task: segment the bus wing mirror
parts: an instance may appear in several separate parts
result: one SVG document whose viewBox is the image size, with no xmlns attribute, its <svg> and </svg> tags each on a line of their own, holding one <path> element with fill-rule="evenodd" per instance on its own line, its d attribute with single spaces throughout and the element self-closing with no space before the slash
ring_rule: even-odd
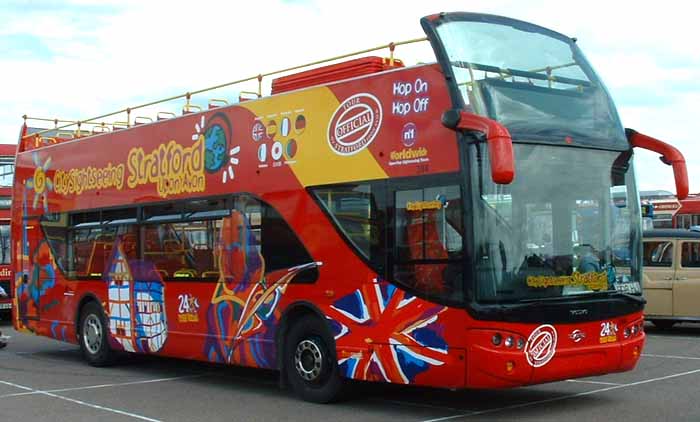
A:
<svg viewBox="0 0 700 422">
<path fill-rule="evenodd" d="M 482 134 L 485 138 L 489 149 L 489 158 L 491 169 L 491 176 L 493 181 L 498 184 L 510 184 L 513 180 L 515 175 L 514 162 L 514 156 L 511 137 L 507 129 L 497 121 L 471 113 L 459 110 L 449 110 L 443 114 L 442 119 L 443 125 L 454 130 L 459 130 L 465 132 L 469 132 Z"/>
<path fill-rule="evenodd" d="M 674 147 L 659 140 L 640 133 L 632 129 L 627 128 L 625 131 L 627 138 L 631 146 L 641 148 L 659 153 L 661 161 L 667 165 L 671 165 L 673 170 L 676 188 L 676 195 L 679 200 L 687 198 L 689 190 L 689 186 L 687 170 L 685 160 L 681 152 Z"/>
</svg>

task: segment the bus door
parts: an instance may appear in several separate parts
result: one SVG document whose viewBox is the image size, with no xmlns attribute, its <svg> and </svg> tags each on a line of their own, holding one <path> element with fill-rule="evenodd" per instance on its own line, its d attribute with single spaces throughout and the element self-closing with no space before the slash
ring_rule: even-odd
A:
<svg viewBox="0 0 700 422">
<path fill-rule="evenodd" d="M 394 209 L 389 217 L 391 258 L 389 272 L 391 281 L 403 287 L 397 294 L 404 294 L 404 299 L 390 301 L 398 304 L 414 295 L 429 301 L 407 299 L 408 303 L 401 311 L 405 315 L 415 312 L 411 318 L 416 319 L 407 326 L 420 327 L 438 333 L 430 320 L 444 309 L 440 303 L 459 303 L 463 301 L 463 284 L 464 280 L 462 191 L 459 178 L 450 176 L 432 176 L 390 182 L 388 196 L 389 209 Z M 439 382 L 448 387 L 455 387 L 464 382 L 464 350 L 452 346 L 448 347 L 438 334 L 429 343 L 413 342 L 416 333 L 407 328 L 402 336 L 390 338 L 388 344 L 373 344 L 375 353 L 396 357 L 400 371 L 408 381 L 414 381 L 402 362 L 414 361 L 416 367 L 427 368 L 431 365 L 441 365 L 449 362 L 449 367 L 453 369 L 448 383 L 442 378 L 426 382 Z M 382 313 L 377 322 L 379 326 L 392 323 L 395 313 L 390 310 Z M 412 310 L 410 306 L 425 306 L 424 311 Z M 430 372 L 426 377 L 439 377 L 438 372 Z"/>
</svg>

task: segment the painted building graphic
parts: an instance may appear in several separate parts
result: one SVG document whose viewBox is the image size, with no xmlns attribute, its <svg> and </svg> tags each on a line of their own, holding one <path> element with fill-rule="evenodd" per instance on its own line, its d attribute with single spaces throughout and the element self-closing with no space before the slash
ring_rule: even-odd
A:
<svg viewBox="0 0 700 422">
<path fill-rule="evenodd" d="M 159 274 L 152 263 L 134 260 L 129 261 L 123 250 L 121 240 L 117 240 L 114 245 L 106 279 L 108 283 L 108 316 L 112 347 L 118 350 L 133 352 L 150 353 L 158 352 L 163 346 L 167 338 L 167 323 L 164 298 L 164 286 Z"/>
</svg>

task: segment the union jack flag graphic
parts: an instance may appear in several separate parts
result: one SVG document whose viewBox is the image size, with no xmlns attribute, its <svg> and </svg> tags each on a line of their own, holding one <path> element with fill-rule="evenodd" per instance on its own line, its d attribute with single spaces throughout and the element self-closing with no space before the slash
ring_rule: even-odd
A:
<svg viewBox="0 0 700 422">
<path fill-rule="evenodd" d="M 348 356 L 339 356 L 338 363 L 342 374 L 352 379 L 383 381 L 407 384 L 414 381 L 417 375 L 428 370 L 432 366 L 442 366 L 447 356 L 448 347 L 442 336 L 442 327 L 438 320 L 439 316 L 446 308 L 420 299 L 385 282 L 368 283 L 334 302 L 327 310 L 327 317 L 333 330 L 337 347 L 340 351 L 346 346 L 350 349 L 370 343 L 378 345 L 366 353 L 355 353 Z"/>
</svg>

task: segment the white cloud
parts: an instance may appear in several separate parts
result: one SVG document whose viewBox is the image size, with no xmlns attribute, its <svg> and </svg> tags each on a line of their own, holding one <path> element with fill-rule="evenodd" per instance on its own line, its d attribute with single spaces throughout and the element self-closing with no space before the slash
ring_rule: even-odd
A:
<svg viewBox="0 0 700 422">
<path fill-rule="evenodd" d="M 252 2 L 233 2 L 202 0 L 196 2 L 156 1 L 101 1 L 81 0 L 68 3 L 75 9 L 19 12 L 0 29 L 0 36 L 15 34 L 32 35 L 54 53 L 52 57 L 26 55 L 0 59 L 1 72 L 0 87 L 5 105 L 0 113 L 0 141 L 13 142 L 17 136 L 22 114 L 82 119 L 135 104 L 334 55 L 400 40 L 423 36 L 418 20 L 422 15 L 470 7 L 470 11 L 492 13 L 530 21 L 578 38 L 578 42 L 612 92 L 625 125 L 660 138 L 681 148 L 689 162 L 691 190 L 700 191 L 700 166 L 692 161 L 700 155 L 694 138 L 700 127 L 696 114 L 700 103 L 700 42 L 700 31 L 692 14 L 648 3 L 625 1 L 620 2 L 490 1 L 422 1 L 384 2 L 361 0 L 343 3 L 332 1 L 286 2 L 263 0 Z M 642 188 L 673 188 L 670 168 L 662 165 L 652 154 L 639 153 L 636 167 Z M 211 96 L 234 98 L 237 89 L 255 90 L 255 82 L 236 89 L 229 88 Z M 409 48 L 398 47 L 397 56 L 411 62 L 419 57 L 408 54 Z M 80 13 L 88 7 L 90 14 Z"/>
</svg>

